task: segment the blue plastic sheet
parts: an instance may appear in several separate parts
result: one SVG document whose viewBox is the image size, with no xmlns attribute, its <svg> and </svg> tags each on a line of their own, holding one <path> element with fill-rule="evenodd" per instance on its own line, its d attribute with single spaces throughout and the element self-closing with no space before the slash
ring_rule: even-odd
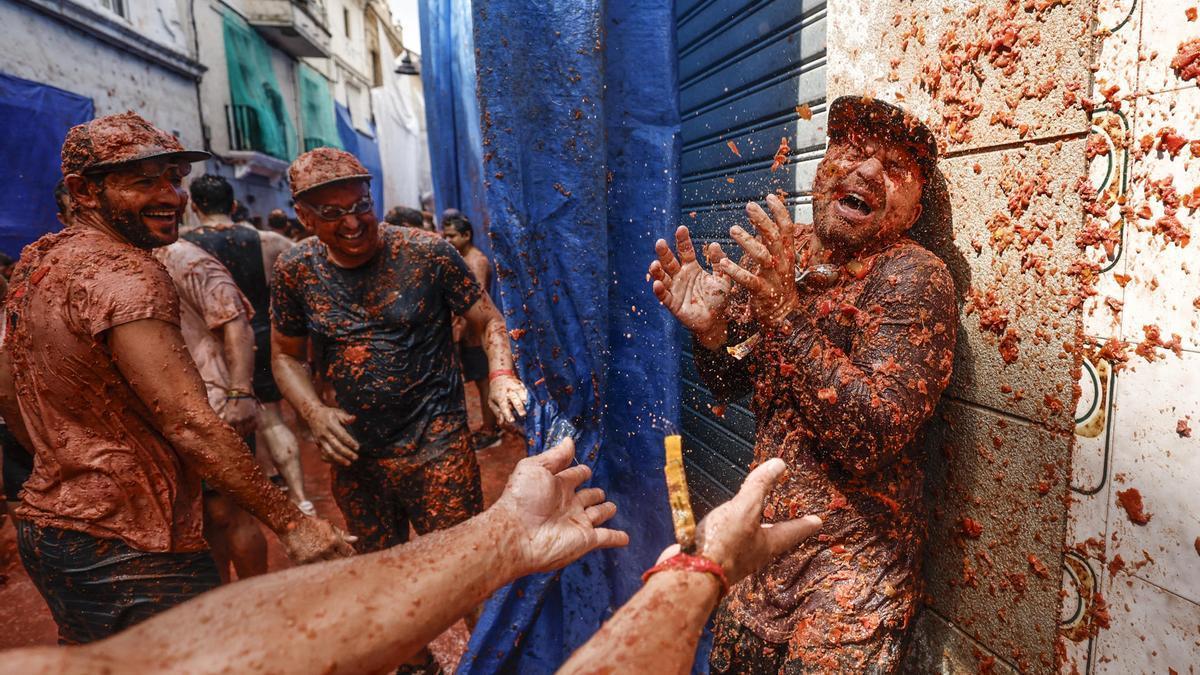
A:
<svg viewBox="0 0 1200 675">
<path fill-rule="evenodd" d="M 374 124 L 371 125 L 372 135 L 364 134 L 353 125 L 349 109 L 335 102 L 338 133 L 343 149 L 355 155 L 373 177 L 370 190 L 375 206 L 376 217 L 382 219 L 387 207 L 384 203 L 383 190 L 384 176 L 378 142 L 374 134 Z"/>
<path fill-rule="evenodd" d="M 31 81 L 0 74 L 0 155 L 4 160 L 0 165 L 0 250 L 16 259 L 23 247 L 46 233 L 62 228 L 55 215 L 57 211 L 52 189 L 61 177 L 60 165 L 61 147 L 69 128 L 93 118 L 93 104 L 91 99 Z"/>
<path fill-rule="evenodd" d="M 518 366 L 537 403 L 526 424 L 532 452 L 541 452 L 563 418 L 576 428 L 577 460 L 594 467 L 593 485 L 604 488 L 620 510 L 612 525 L 630 532 L 632 543 L 625 549 L 593 553 L 560 572 L 524 578 L 498 592 L 488 604 L 460 667 L 459 673 L 551 673 L 641 586 L 639 576 L 673 539 L 663 476 L 663 434 L 678 414 L 679 378 L 676 326 L 653 297 L 645 278 L 654 240 L 670 234 L 678 208 L 678 114 L 672 4 L 671 0 L 479 0 L 471 11 L 468 0 L 422 0 L 422 32 L 424 79 L 434 183 L 440 200 L 473 187 L 463 176 L 483 175 L 485 214 L 509 329 L 515 329 Z M 478 91 L 480 145 L 476 147 L 464 117 Z M 468 82 L 462 66 L 477 60 L 477 82 Z M 473 34 L 463 33 L 464 21 L 473 19 Z M 483 151 L 478 174 L 472 152 Z"/>
<path fill-rule="evenodd" d="M 473 16 L 469 0 L 420 0 L 422 55 L 422 82 L 425 95 L 427 131 L 431 155 L 431 167 L 436 215 L 440 223 L 440 214 L 447 208 L 459 209 L 472 222 L 474 243 L 488 258 L 492 255 L 487 235 L 490 223 L 485 197 L 484 168 L 479 106 L 476 96 L 476 66 L 473 45 Z M 425 45 L 437 45 L 431 52 Z"/>
</svg>

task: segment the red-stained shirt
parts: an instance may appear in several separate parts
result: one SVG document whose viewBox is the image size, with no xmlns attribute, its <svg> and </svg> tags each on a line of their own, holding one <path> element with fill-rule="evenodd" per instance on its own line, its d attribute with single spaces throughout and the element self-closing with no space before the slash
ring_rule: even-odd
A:
<svg viewBox="0 0 1200 675">
<path fill-rule="evenodd" d="M 46 235 L 25 249 L 14 273 L 4 315 L 7 326 L 6 347 L 11 355 L 19 407 L 31 437 L 35 458 L 33 473 L 24 486 L 16 516 L 41 525 L 83 532 L 97 537 L 119 539 L 136 549 L 153 552 L 203 551 L 200 476 L 188 468 L 151 421 L 151 413 L 119 371 L 105 339 L 108 329 L 147 318 L 179 325 L 179 301 L 170 276 L 151 253 L 117 241 L 96 229 L 77 227 Z"/>
<path fill-rule="evenodd" d="M 789 656 L 817 664 L 824 645 L 868 642 L 882 631 L 903 629 L 912 617 L 920 588 L 919 563 L 924 540 L 923 456 L 918 435 L 950 379 L 958 321 L 953 282 L 942 260 L 907 239 L 867 258 L 861 279 L 845 272 L 832 288 L 803 292 L 789 332 L 767 337 L 745 361 L 695 345 L 696 363 L 703 379 L 719 398 L 731 399 L 753 391 L 752 407 L 757 419 L 755 464 L 777 456 L 788 462 L 789 475 L 767 498 L 765 518 L 769 523 L 814 513 L 824 520 L 821 532 L 735 587 L 727 603 L 736 618 L 765 640 L 789 644 Z M 735 321 L 732 332 L 736 343 L 758 329 Z"/>
</svg>

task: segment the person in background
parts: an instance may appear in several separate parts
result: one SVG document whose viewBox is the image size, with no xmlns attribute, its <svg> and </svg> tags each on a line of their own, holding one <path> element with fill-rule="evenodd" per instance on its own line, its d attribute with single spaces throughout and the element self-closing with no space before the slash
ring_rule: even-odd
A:
<svg viewBox="0 0 1200 675">
<path fill-rule="evenodd" d="M 495 416 L 487 404 L 489 397 L 488 360 L 477 335 L 470 334 L 466 329 L 465 319 L 455 318 L 455 340 L 458 345 L 464 380 L 475 384 L 479 396 L 482 421 L 481 428 L 471 436 L 476 451 L 497 445 L 501 439 Z M 454 209 L 447 209 L 442 220 L 444 238 L 459 252 L 475 279 L 490 298 L 491 285 L 491 267 L 489 259 L 473 244 L 473 228 L 466 216 Z"/>
<path fill-rule="evenodd" d="M 282 396 L 271 372 L 270 358 L 271 354 L 269 310 L 271 277 L 269 273 L 279 255 L 293 246 L 293 242 L 274 232 L 260 231 L 248 225 L 235 224 L 232 214 L 235 202 L 232 186 L 220 175 L 206 174 L 193 181 L 189 189 L 201 226 L 183 231 L 183 237 L 213 255 L 227 268 L 240 289 L 250 301 L 253 311 L 251 321 L 255 336 L 255 362 L 253 392 L 262 407 L 259 430 L 271 459 L 282 475 L 290 496 L 305 514 L 315 514 L 315 507 L 306 497 L 297 439 L 284 421 L 281 405 Z"/>
<path fill-rule="evenodd" d="M 271 301 L 275 375 L 287 399 L 308 423 L 326 461 L 333 466 L 333 494 L 350 528 L 359 538 L 360 553 L 380 550 L 408 540 L 410 526 L 421 536 L 462 522 L 483 510 L 479 465 L 469 439 L 462 380 L 451 336 L 451 316 L 464 315 L 470 331 L 482 334 L 493 383 L 489 405 L 508 422 L 524 415 L 527 396 L 524 384 L 516 377 L 504 319 L 474 279 L 458 252 L 441 238 L 418 229 L 378 224 L 369 190 L 370 174 L 352 154 L 331 148 L 319 148 L 298 156 L 288 171 L 298 216 L 317 234 L 284 254 L 277 260 Z M 318 395 L 305 364 L 310 336 L 337 403 L 327 406 Z M 437 672 L 437 662 L 427 650 L 405 669 L 411 672 Z"/>
<path fill-rule="evenodd" d="M 586 465 L 571 466 L 575 448 L 569 440 L 544 453 L 523 459 L 515 468 L 501 497 L 487 511 L 457 526 L 378 553 L 281 572 L 216 591 L 112 639 L 79 648 L 31 647 L 0 652 L 0 673 L 25 675 L 93 673 L 102 670 L 136 675 L 155 672 L 250 672 L 269 662 L 275 671 L 298 675 L 340 672 L 389 672 L 454 623 L 461 614 L 504 585 L 524 575 L 559 569 L 592 550 L 627 545 L 627 534 L 601 526 L 617 512 L 599 488 L 576 489 L 591 475 Z M 763 499 L 784 473 L 784 462 L 776 458 L 752 471 L 735 498 L 717 507 L 697 525 L 697 555 L 679 557 L 673 545 L 647 575 L 645 585 L 562 666 L 560 673 L 689 673 L 703 627 L 726 586 L 737 581 L 817 532 L 822 522 L 813 516 L 762 526 Z M 371 598 L 371 611 L 363 611 L 363 598 Z"/>
<path fill-rule="evenodd" d="M 285 211 L 281 209 L 274 209 L 268 213 L 267 226 L 270 231 L 285 237 L 291 239 L 289 221 Z"/>
<path fill-rule="evenodd" d="M 180 298 L 180 328 L 186 345 L 204 382 L 209 403 L 217 414 L 244 438 L 252 439 L 258 423 L 259 410 L 252 391 L 254 367 L 254 334 L 249 318 L 253 310 L 226 268 L 213 256 L 185 239 L 154 250 L 155 256 L 170 274 Z M 204 489 L 205 534 L 223 582 L 230 581 L 229 568 L 231 564 L 241 580 L 267 572 L 267 543 L 255 521 L 229 498 L 214 490 Z"/>
<path fill-rule="evenodd" d="M 0 277 L 7 280 L 11 277 L 12 269 L 16 262 L 8 255 L 0 252 Z"/>
<path fill-rule="evenodd" d="M 413 227 L 419 229 L 425 229 L 424 224 L 424 219 L 420 211 L 404 206 L 397 206 L 390 209 L 383 219 L 389 224 L 396 226 L 404 226 Z"/>
<path fill-rule="evenodd" d="M 194 162 L 209 158 L 209 153 L 185 150 L 176 139 L 132 112 L 98 118 L 70 129 L 63 145 L 61 167 L 70 196 L 72 226 L 46 235 L 26 248 L 14 272 L 1 323 L 6 327 L 0 358 L 0 411 L 18 441 L 34 451 L 35 463 L 14 513 L 21 561 L 50 608 L 64 643 L 84 643 L 104 638 L 219 585 L 220 579 L 202 534 L 201 479 L 225 493 L 276 533 L 295 562 L 350 555 L 352 539 L 324 520 L 304 515 L 266 478 L 238 436 L 209 406 L 200 376 L 186 349 L 179 327 L 179 299 L 170 277 L 150 250 L 173 243 L 189 198 L 181 183 Z"/>
</svg>

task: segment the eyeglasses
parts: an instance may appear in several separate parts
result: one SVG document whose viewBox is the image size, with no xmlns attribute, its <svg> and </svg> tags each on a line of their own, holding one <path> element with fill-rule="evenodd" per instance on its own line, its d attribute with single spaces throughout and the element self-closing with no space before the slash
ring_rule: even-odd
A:
<svg viewBox="0 0 1200 675">
<path fill-rule="evenodd" d="M 373 200 L 369 195 L 347 208 L 344 208 L 332 205 L 315 205 L 306 201 L 301 201 L 305 206 L 316 213 L 322 220 L 331 221 L 336 221 L 348 215 L 360 215 L 369 212 L 373 207 Z"/>
</svg>

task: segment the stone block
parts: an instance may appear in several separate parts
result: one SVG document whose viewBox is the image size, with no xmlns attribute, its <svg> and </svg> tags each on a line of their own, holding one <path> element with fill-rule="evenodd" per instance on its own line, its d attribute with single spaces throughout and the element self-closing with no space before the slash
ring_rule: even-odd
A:
<svg viewBox="0 0 1200 675">
<path fill-rule="evenodd" d="M 1076 245 L 1083 210 L 1079 187 L 1085 171 L 1083 138 L 953 158 L 941 163 L 948 194 L 946 200 L 952 232 L 941 214 L 931 217 L 932 230 L 916 233 L 949 264 L 963 307 L 953 379 L 948 394 L 1070 432 L 1073 427 L 1073 404 L 1078 360 L 1073 352 L 1080 328 L 1081 283 L 1080 250 Z"/>
<path fill-rule="evenodd" d="M 1066 501 L 1070 463 L 1070 436 L 956 401 L 946 401 L 940 409 L 929 438 L 928 498 L 931 506 L 929 552 L 927 563 L 928 592 L 934 610 L 1023 672 L 1050 672 L 1054 667 L 1062 578 L 1063 542 L 1066 526 Z"/>
<path fill-rule="evenodd" d="M 883 4 L 869 0 L 846 0 L 830 11 L 828 30 L 828 95 L 869 94 L 900 102 L 930 123 L 945 150 L 955 151 L 1087 131 L 1088 120 L 1081 103 L 1089 94 L 1093 4 L 1084 0 L 1009 3 L 1005 1 L 929 3 L 918 0 L 892 0 Z"/>
</svg>

